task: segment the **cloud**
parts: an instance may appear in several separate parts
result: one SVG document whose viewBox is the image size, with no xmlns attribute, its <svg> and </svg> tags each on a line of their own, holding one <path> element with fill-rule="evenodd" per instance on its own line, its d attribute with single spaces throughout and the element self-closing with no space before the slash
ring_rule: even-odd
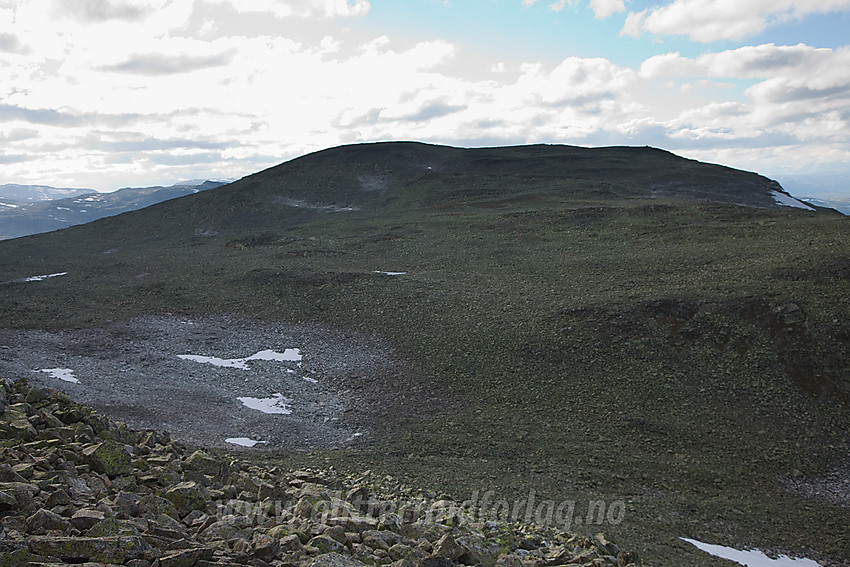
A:
<svg viewBox="0 0 850 567">
<path fill-rule="evenodd" d="M 102 70 L 122 72 L 144 75 L 166 75 L 184 73 L 207 68 L 225 66 L 231 61 L 233 56 L 232 52 L 213 55 L 201 56 L 179 55 L 175 56 L 156 53 L 134 55 L 120 63 L 103 67 Z"/>
<path fill-rule="evenodd" d="M 35 158 L 25 155 L 4 154 L 0 156 L 0 164 L 11 164 L 20 163 L 28 161 Z"/>
<path fill-rule="evenodd" d="M 160 139 L 148 137 L 124 140 L 105 140 L 103 135 L 88 136 L 84 143 L 85 147 L 95 150 L 110 152 L 146 152 L 154 150 L 183 149 L 225 149 L 231 145 L 226 142 L 220 142 L 185 139 Z"/>
<path fill-rule="evenodd" d="M 850 74 L 847 69 L 850 62 L 850 48 L 846 47 L 835 50 L 827 48 L 817 48 L 803 44 L 791 46 L 778 46 L 771 43 L 754 46 L 747 46 L 732 50 L 704 54 L 695 58 L 682 57 L 678 52 L 668 53 L 651 57 L 643 62 L 640 67 L 640 75 L 647 78 L 672 77 L 763 78 L 775 78 L 781 76 L 790 76 L 802 78 L 807 82 L 818 77 L 844 77 Z"/>
<path fill-rule="evenodd" d="M 157 153 L 149 154 L 144 158 L 155 164 L 170 165 L 207 164 L 221 162 L 224 158 L 222 154 L 217 152 L 189 153 L 163 153 Z"/>
<path fill-rule="evenodd" d="M 687 35 L 692 41 L 711 42 L 726 39 L 740 39 L 760 32 L 770 25 L 815 14 L 850 10 L 850 0 L 753 0 L 749 1 L 731 0 L 674 0 L 667 5 L 652 8 L 646 15 L 630 13 L 621 35 L 636 35 L 641 31 L 662 35 Z"/>
<path fill-rule="evenodd" d="M 7 33 L 0 33 L 0 52 L 4 52 L 25 54 L 29 54 L 31 51 L 28 47 L 24 46 L 16 35 Z"/>
<path fill-rule="evenodd" d="M 626 11 L 624 0 L 589 0 L 589 6 L 593 11 L 596 18 L 601 19 L 607 18 L 617 12 Z M 569 5 L 573 5 L 576 0 L 556 0 L 548 6 L 553 12 L 560 12 Z M 522 0 L 521 7 L 530 7 L 539 1 L 537 0 Z"/>
<path fill-rule="evenodd" d="M 114 126 L 125 124 L 139 118 L 140 114 L 132 113 L 113 114 L 92 112 L 88 113 L 78 113 L 52 109 L 32 109 L 6 104 L 0 104 L 0 122 L 14 122 L 18 121 L 33 124 L 69 128 L 99 124 Z"/>
<path fill-rule="evenodd" d="M 467 107 L 464 106 L 447 104 L 441 101 L 436 101 L 427 104 L 415 113 L 403 119 L 411 122 L 419 122 L 428 121 L 462 111 Z"/>
<path fill-rule="evenodd" d="M 268 13 L 278 18 L 297 17 L 350 18 L 366 16 L 371 8 L 369 0 L 253 0 L 249 2 L 242 2 L 238 0 L 206 0 L 209 2 L 228 5 L 240 12 Z"/>
<path fill-rule="evenodd" d="M 0 104 L 0 122 L 21 121 L 33 124 L 39 124 L 64 127 L 80 126 L 89 120 L 84 116 L 66 113 L 51 109 L 29 109 L 7 104 Z"/>
<path fill-rule="evenodd" d="M 645 10 L 636 13 L 631 11 L 627 16 L 623 28 L 619 34 L 620 36 L 639 37 L 643 26 L 643 22 L 646 16 L 647 10 Z"/>
<path fill-rule="evenodd" d="M 718 152 L 714 160 L 729 159 L 729 154 L 720 152 L 723 148 L 738 147 L 755 159 L 755 147 L 762 147 L 760 160 L 779 170 L 789 168 L 777 156 L 792 159 L 782 148 L 797 147 L 817 164 L 833 158 L 838 147 L 850 152 L 850 48 L 846 47 L 834 50 L 803 45 L 787 46 L 767 44 L 707 54 L 694 58 L 683 57 L 678 52 L 651 57 L 641 65 L 639 75 L 647 81 L 668 81 L 686 77 L 691 84 L 697 77 L 710 78 L 750 79 L 754 83 L 743 90 L 744 100 L 711 101 L 682 107 L 678 114 L 665 122 L 670 140 L 670 147 L 688 147 L 700 149 L 703 153 L 711 146 Z M 706 93 L 705 89 L 679 89 L 683 95 L 697 97 Z M 816 146 L 830 155 L 816 155 Z M 732 163 L 745 159 L 743 153 Z"/>
<path fill-rule="evenodd" d="M 625 11 L 626 8 L 623 0 L 590 0 L 589 6 L 593 11 L 596 18 L 599 19 L 604 19 L 611 16 L 615 13 Z"/>
<path fill-rule="evenodd" d="M 553 62 L 471 58 L 461 43 L 436 39 L 418 42 L 400 35 L 382 35 L 347 19 L 362 16 L 370 7 L 368 2 L 192 0 L 151 0 L 84 2 L 63 15 L 55 13 L 55 0 L 0 0 L 0 47 L 20 49 L 0 66 L 0 139 L 8 156 L 0 171 L 5 179 L 107 187 L 161 183 L 163 177 L 238 177 L 304 153 L 344 143 L 411 138 L 445 144 L 561 143 L 655 145 L 735 165 L 752 158 L 752 167 L 791 159 L 786 147 L 799 147 L 808 160 L 825 160 L 850 152 L 849 50 L 767 44 L 688 57 L 678 53 L 658 54 L 634 69 L 603 58 L 569 57 Z M 598 19 L 624 10 L 620 0 L 587 0 Z M 642 33 L 650 11 L 626 16 L 625 32 Z M 545 12 L 569 3 L 522 1 Z M 20 4 L 13 29 L 13 15 L 1 7 Z"/>
<path fill-rule="evenodd" d="M 62 1 L 54 2 L 55 11 L 58 15 L 72 18 L 86 22 L 102 22 L 112 20 L 137 21 L 157 7 L 152 2 L 123 0 L 76 0 L 72 2 Z"/>
</svg>

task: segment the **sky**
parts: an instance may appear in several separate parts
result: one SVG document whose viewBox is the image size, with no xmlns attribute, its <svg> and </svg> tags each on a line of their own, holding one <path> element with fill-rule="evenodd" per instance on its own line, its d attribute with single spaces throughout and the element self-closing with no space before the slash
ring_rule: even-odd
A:
<svg viewBox="0 0 850 567">
<path fill-rule="evenodd" d="M 660 147 L 686 157 L 761 173 L 772 178 L 819 175 L 850 180 L 850 0 L 0 0 L 0 182 L 111 190 L 128 186 L 166 185 L 195 178 L 238 178 L 310 152 L 343 144 L 391 140 L 411 140 L 466 147 L 545 143 L 591 146 L 623 145 Z"/>
</svg>

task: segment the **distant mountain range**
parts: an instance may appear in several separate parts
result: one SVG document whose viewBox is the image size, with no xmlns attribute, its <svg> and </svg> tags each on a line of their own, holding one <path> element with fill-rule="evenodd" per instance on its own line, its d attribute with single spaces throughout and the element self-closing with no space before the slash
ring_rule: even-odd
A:
<svg viewBox="0 0 850 567">
<path fill-rule="evenodd" d="M 160 186 L 137 188 L 125 188 L 109 193 L 100 193 L 92 189 L 58 188 L 40 185 L 26 185 L 10 184 L 0 185 L 0 239 L 7 239 L 56 230 L 70 226 L 82 224 L 101 218 L 139 209 L 164 201 L 221 186 L 231 181 L 220 180 L 191 180 L 166 187 Z"/>
<path fill-rule="evenodd" d="M 833 208 L 846 215 L 850 215 L 850 178 L 846 175 L 789 175 L 777 179 L 787 191 L 795 195 L 802 195 L 801 200 L 818 206 Z"/>
<path fill-rule="evenodd" d="M 94 190 L 85 188 L 57 188 L 41 185 L 4 184 L 0 186 L 0 202 L 11 202 L 15 203 L 28 202 L 33 202 L 57 199 L 70 198 L 98 192 Z"/>
</svg>

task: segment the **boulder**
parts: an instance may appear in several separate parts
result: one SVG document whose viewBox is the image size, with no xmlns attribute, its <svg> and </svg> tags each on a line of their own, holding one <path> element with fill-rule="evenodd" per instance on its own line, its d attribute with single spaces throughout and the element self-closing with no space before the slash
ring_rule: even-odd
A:
<svg viewBox="0 0 850 567">
<path fill-rule="evenodd" d="M 184 464 L 189 469 L 197 471 L 205 475 L 214 477 L 219 476 L 222 472 L 222 462 L 213 458 L 202 450 L 196 450 L 185 459 Z"/>
<path fill-rule="evenodd" d="M 332 553 L 342 553 L 346 546 L 329 536 L 323 535 L 319 535 L 314 537 L 308 542 L 308 546 L 317 548 L 321 554 Z"/>
<path fill-rule="evenodd" d="M 202 531 L 199 535 L 204 541 L 223 540 L 229 540 L 248 536 L 248 531 L 238 527 L 231 522 L 225 520 L 221 520 L 212 524 Z"/>
<path fill-rule="evenodd" d="M 134 470 L 130 456 L 123 445 L 111 440 L 108 440 L 83 449 L 83 454 L 88 460 L 88 464 L 98 473 L 104 474 L 110 478 L 114 478 L 121 475 L 129 474 Z"/>
<path fill-rule="evenodd" d="M 313 560 L 309 565 L 309 567 L 361 567 L 364 564 L 350 557 L 347 557 L 338 553 L 328 553 L 320 556 Z"/>
<path fill-rule="evenodd" d="M 139 515 L 146 518 L 155 518 L 162 514 L 168 515 L 176 519 L 180 519 L 177 509 L 173 503 L 169 500 L 153 494 L 148 494 L 140 498 L 138 505 Z"/>
<path fill-rule="evenodd" d="M 293 552 L 301 550 L 303 546 L 297 534 L 292 534 L 284 537 L 279 540 L 281 550 Z"/>
<path fill-rule="evenodd" d="M 93 525 L 86 533 L 86 536 L 97 538 L 107 538 L 121 536 L 141 536 L 141 530 L 138 524 L 130 520 L 123 520 L 113 517 L 107 517 Z"/>
<path fill-rule="evenodd" d="M 26 527 L 27 533 L 34 534 L 44 534 L 50 531 L 66 531 L 70 530 L 71 526 L 70 522 L 55 512 L 42 508 L 40 508 L 37 512 L 26 519 Z"/>
<path fill-rule="evenodd" d="M 160 567 L 194 567 L 200 561 L 206 562 L 211 560 L 214 554 L 214 550 L 205 546 L 200 548 L 193 548 L 174 551 L 169 552 L 159 558 L 159 563 Z"/>
<path fill-rule="evenodd" d="M 189 514 L 192 510 L 205 510 L 209 495 L 206 488 L 194 481 L 185 481 L 172 486 L 165 491 L 164 497 L 173 503 L 177 510 L 178 514 L 182 517 Z"/>
<path fill-rule="evenodd" d="M 254 555 L 258 558 L 264 561 L 269 562 L 277 556 L 281 549 L 281 544 L 279 539 L 259 533 L 254 533 L 252 541 L 252 546 L 254 550 Z"/>
<path fill-rule="evenodd" d="M 105 519 L 105 514 L 99 510 L 85 508 L 77 511 L 73 514 L 70 520 L 73 527 L 81 532 L 84 532 L 90 529 L 99 522 Z"/>
<path fill-rule="evenodd" d="M 434 544 L 433 555 L 446 558 L 452 561 L 457 561 L 467 552 L 464 548 L 457 544 L 451 534 L 446 533 Z"/>
<path fill-rule="evenodd" d="M 66 563 L 96 562 L 118 564 L 122 564 L 131 559 L 141 559 L 150 547 L 145 540 L 140 537 L 128 536 L 97 538 L 85 537 L 66 537 L 32 536 L 27 543 L 30 551 L 39 555 L 58 557 Z"/>
</svg>

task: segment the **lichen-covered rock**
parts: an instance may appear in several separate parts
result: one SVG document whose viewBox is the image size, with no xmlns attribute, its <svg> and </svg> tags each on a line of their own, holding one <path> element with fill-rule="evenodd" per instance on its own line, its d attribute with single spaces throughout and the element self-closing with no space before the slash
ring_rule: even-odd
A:
<svg viewBox="0 0 850 567">
<path fill-rule="evenodd" d="M 50 510 L 41 508 L 26 520 L 27 533 L 34 534 L 44 534 L 50 531 L 56 530 L 61 531 L 68 531 L 71 527 L 70 522 L 61 516 Z"/>
<path fill-rule="evenodd" d="M 204 510 L 209 499 L 209 495 L 206 488 L 194 481 L 185 481 L 170 487 L 164 492 L 164 497 L 173 503 L 181 517 L 186 515 L 193 510 Z"/>
<path fill-rule="evenodd" d="M 308 542 L 308 546 L 318 549 L 320 553 L 324 554 L 331 553 L 342 553 L 345 547 L 342 543 L 326 535 L 319 535 L 314 537 Z"/>
<path fill-rule="evenodd" d="M 38 433 L 34 426 L 25 418 L 12 421 L 8 424 L 8 433 L 7 438 L 18 438 L 25 442 L 31 441 L 37 437 Z"/>
<path fill-rule="evenodd" d="M 301 550 L 303 546 L 297 534 L 292 534 L 281 538 L 279 541 L 281 550 L 285 551 L 289 551 L 293 552 Z"/>
<path fill-rule="evenodd" d="M 83 454 L 88 460 L 89 465 L 97 472 L 106 475 L 110 478 L 131 473 L 133 469 L 132 461 L 130 456 L 125 449 L 123 445 L 111 440 L 108 440 L 83 449 Z"/>
<path fill-rule="evenodd" d="M 142 558 L 150 546 L 141 537 L 127 536 L 97 538 L 83 537 L 65 537 L 33 536 L 26 541 L 31 552 L 41 555 L 56 557 L 67 563 L 95 562 L 121 564 L 128 560 Z"/>
<path fill-rule="evenodd" d="M 81 532 L 86 532 L 99 522 L 105 519 L 105 515 L 103 511 L 88 508 L 84 508 L 76 511 L 71 517 L 70 521 L 74 528 Z"/>
<path fill-rule="evenodd" d="M 168 515 L 179 520 L 179 515 L 176 507 L 171 501 L 157 495 L 149 494 L 140 498 L 138 505 L 139 515 L 146 518 L 155 518 L 163 514 Z"/>
<path fill-rule="evenodd" d="M 196 450 L 184 460 L 184 466 L 208 476 L 216 477 L 222 475 L 223 471 L 224 465 L 221 461 L 213 458 L 202 450 Z"/>
<path fill-rule="evenodd" d="M 160 567 L 194 567 L 200 561 L 207 561 L 211 560 L 214 554 L 214 550 L 206 546 L 201 548 L 193 548 L 174 551 L 168 553 L 159 558 L 159 563 Z"/>
<path fill-rule="evenodd" d="M 457 544 L 451 534 L 448 533 L 444 535 L 435 543 L 433 553 L 436 556 L 443 557 L 453 561 L 460 559 L 466 552 L 464 548 Z"/>
<path fill-rule="evenodd" d="M 7 552 L 0 553 L 0 567 L 26 567 L 31 564 L 37 563 L 48 562 L 47 558 L 36 554 L 24 549 L 18 549 Z"/>
<path fill-rule="evenodd" d="M 7 463 L 0 463 L 0 482 L 26 482 L 26 479 L 19 474 L 14 468 L 13 466 Z"/>
<path fill-rule="evenodd" d="M 498 544 L 481 536 L 472 534 L 459 537 L 456 542 L 464 551 L 459 559 L 461 563 L 468 565 L 479 565 L 485 567 L 493 567 L 496 563 L 499 553 L 499 548 Z"/>
<path fill-rule="evenodd" d="M 281 548 L 280 540 L 261 533 L 254 533 L 252 545 L 256 557 L 264 561 L 269 562 L 277 556 Z"/>
<path fill-rule="evenodd" d="M 224 540 L 229 540 L 239 538 L 243 538 L 248 535 L 248 531 L 238 527 L 231 522 L 225 520 L 221 520 L 212 524 L 200 533 L 199 537 L 205 541 Z"/>
<path fill-rule="evenodd" d="M 413 552 L 413 548 L 407 545 L 401 543 L 397 543 L 389 548 L 388 552 L 389 556 L 394 562 L 404 559 L 412 559 L 414 554 Z"/>
<path fill-rule="evenodd" d="M 12 482 L 8 483 L 0 483 L 0 491 L 12 496 L 15 500 L 19 509 L 23 510 L 28 508 L 33 504 L 35 495 L 39 493 L 40 489 L 37 485 L 23 482 Z"/>
<path fill-rule="evenodd" d="M 355 559 L 333 552 L 332 553 L 328 553 L 314 559 L 309 565 L 309 567 L 362 567 L 363 564 Z"/>
<path fill-rule="evenodd" d="M 281 539 L 288 536 L 293 534 L 294 530 L 293 526 L 289 524 L 279 524 L 274 526 L 268 530 L 267 535 L 274 538 Z"/>
<path fill-rule="evenodd" d="M 139 516 L 139 503 L 141 499 L 139 495 L 134 493 L 121 491 L 115 498 L 113 506 L 118 516 L 124 518 Z"/>
<path fill-rule="evenodd" d="M 92 526 L 85 534 L 89 537 L 98 537 L 96 538 L 123 536 L 140 536 L 142 531 L 139 525 L 132 521 L 128 520 L 122 520 L 112 516 L 103 519 Z"/>
</svg>

